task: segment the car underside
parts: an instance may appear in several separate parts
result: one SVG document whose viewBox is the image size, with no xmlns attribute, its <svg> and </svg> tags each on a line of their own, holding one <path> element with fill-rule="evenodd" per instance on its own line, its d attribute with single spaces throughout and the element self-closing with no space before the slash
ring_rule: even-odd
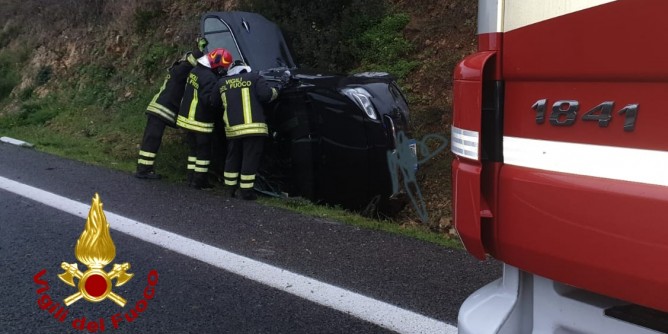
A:
<svg viewBox="0 0 668 334">
<path fill-rule="evenodd" d="M 390 215 L 404 204 L 403 196 L 393 190 L 391 173 L 388 167 L 388 154 L 395 150 L 399 132 L 409 136 L 409 115 L 406 99 L 392 76 L 386 73 L 372 72 L 343 75 L 306 70 L 297 67 L 278 26 L 256 13 L 240 12 L 211 12 L 203 15 L 201 21 L 202 34 L 209 42 L 208 49 L 222 47 L 230 50 L 234 58 L 242 60 L 272 84 L 281 87 L 278 99 L 265 107 L 270 134 L 268 138 L 255 189 L 264 193 L 277 196 L 302 197 L 312 201 L 373 214 L 380 212 Z M 214 150 L 224 151 L 224 136 L 219 134 Z M 219 158 L 225 154 L 216 154 Z"/>
</svg>

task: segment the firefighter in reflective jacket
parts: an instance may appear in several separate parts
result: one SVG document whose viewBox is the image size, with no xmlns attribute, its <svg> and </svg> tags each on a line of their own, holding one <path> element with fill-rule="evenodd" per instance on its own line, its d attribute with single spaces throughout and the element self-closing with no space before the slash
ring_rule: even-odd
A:
<svg viewBox="0 0 668 334">
<path fill-rule="evenodd" d="M 187 139 L 190 149 L 188 160 L 188 172 L 193 174 L 190 186 L 199 189 L 207 189 L 212 187 L 207 178 L 207 174 L 210 163 L 212 134 L 214 127 L 215 118 L 219 111 L 211 106 L 212 95 L 219 77 L 225 74 L 232 61 L 232 56 L 226 49 L 218 48 L 213 50 L 204 56 L 199 58 L 197 66 L 189 73 L 179 111 L 176 124 L 188 131 Z"/>
<path fill-rule="evenodd" d="M 139 153 L 135 177 L 145 179 L 159 179 L 160 175 L 155 173 L 154 166 L 157 153 L 160 147 L 163 134 L 166 126 L 168 126 L 176 128 L 176 117 L 180 105 L 187 76 L 192 69 L 196 66 L 198 57 L 204 56 L 203 51 L 207 44 L 206 38 L 198 38 L 197 43 L 199 48 L 191 52 L 186 53 L 182 58 L 178 60 L 169 68 L 165 79 L 160 89 L 150 102 L 146 110 L 147 120 Z"/>
<path fill-rule="evenodd" d="M 259 166 L 265 138 L 269 134 L 262 104 L 272 102 L 278 95 L 278 90 L 269 86 L 266 80 L 256 72 L 251 72 L 251 68 L 238 59 L 228 70 L 228 76 L 220 79 L 216 87 L 219 94 L 213 102 L 216 107 L 224 109 L 223 118 L 228 145 L 224 171 L 225 192 L 230 196 L 234 196 L 238 184 L 240 197 L 245 200 L 253 200 L 257 198 L 253 190 L 255 175 Z"/>
</svg>

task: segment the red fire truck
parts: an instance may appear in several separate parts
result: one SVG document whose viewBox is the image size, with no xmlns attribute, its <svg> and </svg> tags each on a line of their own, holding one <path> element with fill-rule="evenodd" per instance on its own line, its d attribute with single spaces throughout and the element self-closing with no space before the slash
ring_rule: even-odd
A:
<svg viewBox="0 0 668 334">
<path fill-rule="evenodd" d="M 490 255 L 504 263 L 503 277 L 472 294 L 460 308 L 459 333 L 645 333 L 668 332 L 668 122 L 668 34 L 668 0 L 479 0 L 478 52 L 464 59 L 455 70 L 452 135 L 454 223 L 466 249 L 481 260 Z"/>
</svg>

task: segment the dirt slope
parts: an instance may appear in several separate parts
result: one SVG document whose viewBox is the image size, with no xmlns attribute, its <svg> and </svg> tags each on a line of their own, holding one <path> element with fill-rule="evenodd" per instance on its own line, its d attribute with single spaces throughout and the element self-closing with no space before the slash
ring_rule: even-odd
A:
<svg viewBox="0 0 668 334">
<path fill-rule="evenodd" d="M 404 86 L 412 97 L 411 110 L 417 138 L 430 134 L 443 134 L 449 141 L 449 128 L 452 109 L 452 71 L 459 61 L 476 50 L 477 1 L 467 0 L 426 0 L 418 2 L 405 0 L 393 0 L 398 9 L 411 15 L 411 20 L 405 30 L 405 36 L 414 44 L 417 51 L 415 57 L 421 64 L 418 69 L 409 75 Z M 421 187 L 429 214 L 429 226 L 435 230 L 454 234 L 451 224 L 450 163 L 452 158 L 448 149 L 432 158 L 420 169 L 418 176 L 421 181 Z M 409 208 L 402 213 L 402 221 L 406 224 L 419 224 L 419 217 Z"/>
</svg>

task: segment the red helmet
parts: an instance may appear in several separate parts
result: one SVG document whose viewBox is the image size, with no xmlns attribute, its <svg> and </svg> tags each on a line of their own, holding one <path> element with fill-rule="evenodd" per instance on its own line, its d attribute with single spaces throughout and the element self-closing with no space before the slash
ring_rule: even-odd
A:
<svg viewBox="0 0 668 334">
<path fill-rule="evenodd" d="M 217 48 L 206 54 L 209 61 L 211 69 L 215 69 L 221 67 L 224 69 L 228 69 L 232 62 L 233 58 L 231 54 L 225 49 L 221 48 Z"/>
</svg>

